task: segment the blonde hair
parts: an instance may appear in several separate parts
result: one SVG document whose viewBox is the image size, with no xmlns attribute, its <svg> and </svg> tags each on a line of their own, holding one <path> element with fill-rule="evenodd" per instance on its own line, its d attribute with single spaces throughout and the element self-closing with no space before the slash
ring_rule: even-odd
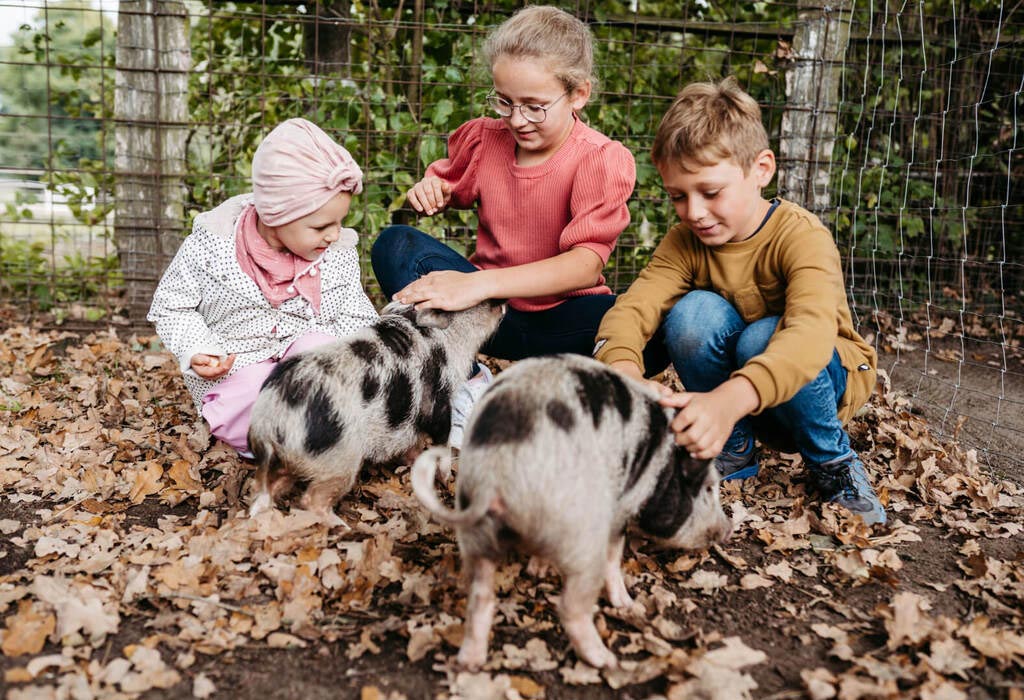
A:
<svg viewBox="0 0 1024 700">
<path fill-rule="evenodd" d="M 769 139 L 761 118 L 761 110 L 756 101 L 738 85 L 732 76 L 717 82 L 699 82 L 688 85 L 680 91 L 660 122 L 651 151 L 652 161 L 658 166 L 687 160 L 705 166 L 731 158 L 746 172 L 753 164 L 758 154 L 769 147 Z"/>
<path fill-rule="evenodd" d="M 587 25 L 569 13 L 555 7 L 537 5 L 524 7 L 492 31 L 482 48 L 489 69 L 493 69 L 494 63 L 501 57 L 506 56 L 517 59 L 532 58 L 541 60 L 567 90 L 574 90 L 589 80 L 594 85 L 593 68 L 593 38 Z"/>
</svg>

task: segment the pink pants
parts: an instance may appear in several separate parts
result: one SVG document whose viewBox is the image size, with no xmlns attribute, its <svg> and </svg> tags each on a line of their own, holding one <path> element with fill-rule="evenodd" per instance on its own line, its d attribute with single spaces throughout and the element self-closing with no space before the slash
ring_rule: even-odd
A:
<svg viewBox="0 0 1024 700">
<path fill-rule="evenodd" d="M 269 359 L 241 369 L 225 378 L 202 397 L 201 415 L 209 424 L 211 434 L 247 457 L 251 456 L 248 447 L 247 436 L 252 408 L 262 385 L 278 363 L 278 359 Z M 310 332 L 301 336 L 290 345 L 280 359 L 284 359 L 300 352 L 337 340 L 335 336 L 317 332 Z"/>
</svg>

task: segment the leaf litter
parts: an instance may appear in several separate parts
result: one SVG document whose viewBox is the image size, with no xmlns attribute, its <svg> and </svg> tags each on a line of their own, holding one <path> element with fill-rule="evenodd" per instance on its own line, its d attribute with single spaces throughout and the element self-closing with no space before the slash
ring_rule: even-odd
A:
<svg viewBox="0 0 1024 700">
<path fill-rule="evenodd" d="M 872 529 L 806 496 L 799 456 L 766 452 L 758 478 L 723 485 L 723 500 L 737 530 L 731 542 L 704 552 L 660 551 L 639 537 L 631 538 L 622 567 L 634 604 L 618 610 L 601 604 L 596 617 L 600 634 L 621 659 L 618 668 L 598 671 L 576 660 L 557 621 L 558 573 L 529 573 L 525 561 L 508 561 L 497 572 L 498 607 L 488 663 L 480 673 L 467 673 L 454 666 L 466 606 L 457 548 L 450 533 L 429 520 L 411 495 L 407 468 L 369 471 L 337 511 L 348 527 L 332 527 L 291 502 L 255 518 L 245 516 L 251 467 L 199 426 L 173 358 L 151 336 L 45 331 L 15 324 L 0 334 L 0 662 L 6 699 L 137 697 L 161 691 L 168 697 L 226 697 L 283 683 L 369 699 L 625 697 L 642 698 L 921 698 L 927 700 L 1000 697 L 1024 700 L 1024 489 L 986 473 L 974 452 L 937 438 L 884 381 L 849 429 L 890 514 L 890 526 Z"/>
</svg>

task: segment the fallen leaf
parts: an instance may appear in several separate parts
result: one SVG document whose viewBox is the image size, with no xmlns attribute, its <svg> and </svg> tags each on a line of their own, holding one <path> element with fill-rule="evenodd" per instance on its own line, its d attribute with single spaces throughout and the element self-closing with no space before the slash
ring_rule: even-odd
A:
<svg viewBox="0 0 1024 700">
<path fill-rule="evenodd" d="M 28 654 L 38 654 L 42 649 L 48 636 L 53 633 L 56 627 L 56 617 L 29 600 L 21 600 L 16 613 L 7 617 L 5 621 L 6 630 L 0 648 L 6 656 L 10 657 Z"/>
</svg>

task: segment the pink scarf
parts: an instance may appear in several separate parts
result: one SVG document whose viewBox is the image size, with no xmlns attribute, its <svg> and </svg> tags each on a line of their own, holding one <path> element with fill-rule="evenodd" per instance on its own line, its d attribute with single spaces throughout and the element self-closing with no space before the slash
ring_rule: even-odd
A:
<svg viewBox="0 0 1024 700">
<path fill-rule="evenodd" d="M 265 297 L 274 308 L 278 308 L 282 303 L 298 294 L 308 301 L 315 313 L 319 313 L 321 297 L 321 285 L 317 270 L 320 260 L 310 262 L 286 250 L 276 251 L 260 235 L 257 226 L 257 216 L 255 206 L 249 205 L 244 208 L 239 218 L 235 239 L 237 259 L 243 271 L 254 280 Z"/>
</svg>

